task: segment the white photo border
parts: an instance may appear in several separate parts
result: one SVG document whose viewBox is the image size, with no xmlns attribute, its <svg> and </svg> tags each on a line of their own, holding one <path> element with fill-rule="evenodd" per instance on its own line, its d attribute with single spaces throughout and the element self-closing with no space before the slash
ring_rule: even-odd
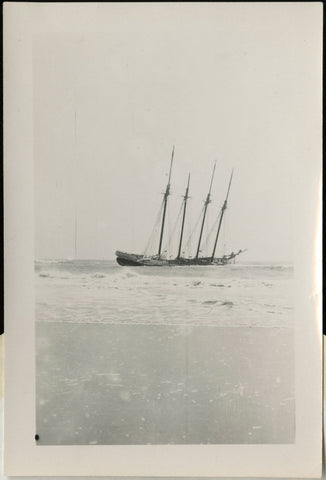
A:
<svg viewBox="0 0 326 480">
<path fill-rule="evenodd" d="M 319 293 L 316 289 L 316 256 L 315 245 L 316 225 L 320 200 L 319 184 L 321 180 L 321 126 L 322 4 L 317 2 L 279 3 L 164 3 L 160 4 L 148 3 L 9 3 L 4 3 L 4 39 L 5 191 L 5 429 L 4 452 L 5 474 L 12 476 L 79 476 L 242 477 L 321 477 L 322 423 L 322 344 L 321 319 L 316 314 Z M 281 15 L 300 15 L 303 22 L 310 22 L 314 50 L 320 65 L 319 77 L 313 85 L 307 85 L 313 110 L 307 114 L 314 119 L 314 124 L 307 126 L 306 135 L 310 135 L 311 147 L 305 168 L 309 168 L 311 181 L 307 183 L 304 170 L 296 171 L 300 217 L 296 218 L 295 259 L 296 302 L 295 309 L 296 335 L 295 345 L 296 397 L 296 443 L 292 445 L 169 445 L 106 446 L 102 445 L 78 446 L 37 446 L 34 439 L 35 429 L 34 267 L 34 185 L 33 150 L 33 35 L 41 33 L 99 33 L 107 28 L 106 22 L 112 13 L 116 15 L 130 15 L 130 19 L 137 22 L 142 17 L 150 21 L 154 12 L 172 10 L 181 17 L 183 8 L 193 11 L 193 16 L 204 9 L 208 16 L 218 8 L 250 9 L 252 15 L 258 15 L 262 8 L 279 9 Z"/>
</svg>

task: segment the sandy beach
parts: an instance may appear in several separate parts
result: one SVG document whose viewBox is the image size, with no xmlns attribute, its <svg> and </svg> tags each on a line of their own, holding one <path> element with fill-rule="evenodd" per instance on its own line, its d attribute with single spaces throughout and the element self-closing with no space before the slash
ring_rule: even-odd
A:
<svg viewBox="0 0 326 480">
<path fill-rule="evenodd" d="M 37 432 L 40 444 L 125 444 L 290 443 L 294 442 L 294 369 L 293 330 L 285 328 L 254 328 L 121 325 L 38 323 L 36 325 L 37 351 Z"/>
</svg>

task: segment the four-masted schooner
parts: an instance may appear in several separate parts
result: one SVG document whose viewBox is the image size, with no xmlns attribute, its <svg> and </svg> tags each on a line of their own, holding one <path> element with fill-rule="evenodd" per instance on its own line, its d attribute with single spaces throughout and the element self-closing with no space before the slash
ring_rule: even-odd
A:
<svg viewBox="0 0 326 480">
<path fill-rule="evenodd" d="M 208 193 L 204 205 L 202 220 L 196 253 L 195 257 L 184 257 L 181 255 L 187 204 L 189 193 L 190 174 L 189 172 L 187 185 L 185 193 L 183 197 L 183 212 L 177 258 L 171 259 L 167 259 L 162 253 L 162 247 L 164 235 L 165 222 L 168 200 L 170 193 L 170 185 L 172 168 L 174 156 L 174 147 L 173 147 L 170 165 L 168 181 L 163 198 L 163 209 L 160 233 L 158 253 L 154 255 L 136 254 L 119 251 L 116 251 L 117 261 L 121 266 L 183 266 L 206 265 L 226 265 L 236 258 L 243 250 L 220 257 L 215 257 L 215 254 L 224 215 L 227 205 L 233 174 L 233 169 L 229 182 L 226 196 L 218 217 L 219 218 L 212 255 L 204 257 L 200 256 L 200 250 L 208 205 L 211 203 L 211 192 L 216 165 L 214 165 Z"/>
</svg>

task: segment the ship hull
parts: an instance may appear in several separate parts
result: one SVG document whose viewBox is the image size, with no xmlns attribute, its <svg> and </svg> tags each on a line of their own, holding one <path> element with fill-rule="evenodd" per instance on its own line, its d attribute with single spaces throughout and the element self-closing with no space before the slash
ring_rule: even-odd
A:
<svg viewBox="0 0 326 480">
<path fill-rule="evenodd" d="M 122 266 L 161 266 L 165 266 L 169 265 L 169 261 L 165 259 L 160 258 L 157 256 L 147 257 L 143 255 L 135 254 L 131 254 L 126 252 L 116 251 L 117 260 L 118 264 Z"/>
<path fill-rule="evenodd" d="M 136 261 L 135 261 L 121 257 L 117 257 L 117 263 L 121 266 L 143 266 L 143 264 Z"/>
<path fill-rule="evenodd" d="M 116 251 L 115 253 L 117 257 L 117 261 L 119 265 L 124 266 L 143 266 L 143 263 L 140 261 L 142 260 L 144 256 L 142 255 L 129 253 L 120 251 Z"/>
<path fill-rule="evenodd" d="M 118 264 L 122 266 L 146 266 L 150 267 L 153 266 L 157 267 L 170 266 L 221 266 L 226 265 L 232 262 L 235 258 L 241 251 L 235 254 L 233 253 L 219 258 L 215 257 L 212 261 L 212 257 L 190 258 L 181 258 L 183 257 L 168 260 L 157 257 L 159 256 L 145 257 L 144 255 L 132 254 L 125 252 L 117 251 L 116 254 L 117 258 L 116 259 Z"/>
</svg>

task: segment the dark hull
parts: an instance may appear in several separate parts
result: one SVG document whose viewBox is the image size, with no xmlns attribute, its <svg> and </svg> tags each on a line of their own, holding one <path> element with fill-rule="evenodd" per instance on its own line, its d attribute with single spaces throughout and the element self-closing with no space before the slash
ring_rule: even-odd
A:
<svg viewBox="0 0 326 480">
<path fill-rule="evenodd" d="M 136 254 L 132 254 L 125 252 L 120 251 L 116 251 L 115 253 L 117 257 L 117 261 L 119 265 L 124 266 L 143 266 L 143 263 L 140 261 L 142 260 L 144 256 Z"/>
<path fill-rule="evenodd" d="M 117 257 L 117 263 L 122 266 L 144 266 L 143 264 L 136 261 L 135 261 L 128 259 L 120 257 Z"/>
<path fill-rule="evenodd" d="M 165 266 L 221 266 L 226 265 L 232 262 L 235 258 L 235 257 L 241 253 L 241 249 L 238 253 L 234 253 L 218 258 L 205 257 L 195 259 L 191 258 L 179 258 L 168 260 L 159 258 L 158 256 L 146 257 L 142 255 L 132 254 L 127 253 L 118 251 L 116 252 L 118 264 L 122 266 L 154 266 L 158 267 Z"/>
</svg>

